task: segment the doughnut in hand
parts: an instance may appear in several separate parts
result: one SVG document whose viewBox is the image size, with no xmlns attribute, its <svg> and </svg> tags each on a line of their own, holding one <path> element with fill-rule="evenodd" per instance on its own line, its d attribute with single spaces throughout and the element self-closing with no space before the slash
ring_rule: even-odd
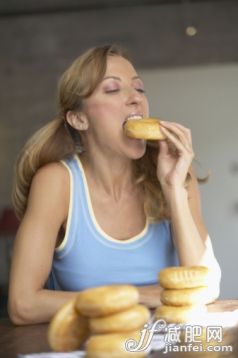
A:
<svg viewBox="0 0 238 358">
<path fill-rule="evenodd" d="M 165 135 L 161 132 L 160 127 L 160 123 L 158 119 L 152 118 L 145 118 L 143 119 L 129 119 L 125 122 L 124 126 L 124 130 L 127 136 L 131 138 L 143 139 L 148 140 L 163 140 L 165 139 Z"/>
</svg>

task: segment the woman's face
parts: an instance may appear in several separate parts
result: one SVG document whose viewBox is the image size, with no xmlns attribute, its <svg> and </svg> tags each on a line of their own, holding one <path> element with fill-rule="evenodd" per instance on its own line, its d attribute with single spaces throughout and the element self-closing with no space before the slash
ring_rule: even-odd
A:
<svg viewBox="0 0 238 358">
<path fill-rule="evenodd" d="M 119 56 L 108 56 L 106 72 L 104 77 L 91 96 L 84 100 L 83 111 L 87 118 L 89 123 L 89 127 L 86 133 L 88 145 L 95 145 L 100 147 L 104 150 L 109 150 L 119 154 L 134 159 L 140 158 L 144 154 L 146 145 L 145 141 L 141 140 L 128 138 L 123 131 L 123 124 L 129 118 L 134 116 L 143 117 L 148 117 L 149 113 L 148 102 L 144 92 L 143 82 L 138 76 L 132 64 L 124 58 Z"/>
</svg>

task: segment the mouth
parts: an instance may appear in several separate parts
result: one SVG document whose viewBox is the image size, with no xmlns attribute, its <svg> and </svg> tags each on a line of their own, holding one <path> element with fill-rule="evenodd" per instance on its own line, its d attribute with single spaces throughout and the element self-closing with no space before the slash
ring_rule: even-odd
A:
<svg viewBox="0 0 238 358">
<path fill-rule="evenodd" d="M 139 120 L 143 118 L 143 115 L 141 114 L 130 114 L 130 115 L 126 117 L 125 121 L 123 123 L 123 127 L 127 121 L 130 120 Z"/>
</svg>

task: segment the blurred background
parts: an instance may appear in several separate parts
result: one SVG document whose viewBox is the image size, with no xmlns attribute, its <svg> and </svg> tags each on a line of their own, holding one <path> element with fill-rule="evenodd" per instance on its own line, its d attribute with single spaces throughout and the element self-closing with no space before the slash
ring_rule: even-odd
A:
<svg viewBox="0 0 238 358">
<path fill-rule="evenodd" d="M 90 47 L 102 44 L 115 43 L 123 45 L 129 49 L 137 69 L 144 81 L 150 102 L 151 115 L 168 120 L 179 122 L 191 128 L 196 156 L 195 167 L 199 176 L 210 174 L 209 183 L 201 185 L 202 205 L 205 221 L 212 239 L 215 252 L 222 269 L 221 298 L 238 298 L 238 282 L 233 278 L 238 268 L 237 258 L 238 246 L 238 53 L 238 0 L 232 0 L 96 0 L 1 0 L 0 7 L 0 198 L 0 316 L 6 316 L 6 307 L 9 267 L 11 260 L 12 245 L 18 224 L 11 207 L 11 190 L 14 162 L 20 149 L 31 134 L 48 121 L 54 118 L 56 113 L 56 86 L 60 75 L 81 52 Z"/>
</svg>

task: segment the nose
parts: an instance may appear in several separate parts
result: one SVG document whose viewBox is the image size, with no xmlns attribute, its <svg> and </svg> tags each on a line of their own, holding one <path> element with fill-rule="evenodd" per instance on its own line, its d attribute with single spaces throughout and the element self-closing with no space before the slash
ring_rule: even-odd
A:
<svg viewBox="0 0 238 358">
<path fill-rule="evenodd" d="M 142 101 L 142 94 L 137 90 L 134 88 L 130 88 L 129 90 L 128 88 L 128 93 L 127 102 L 129 105 L 134 104 L 140 104 Z"/>
</svg>

